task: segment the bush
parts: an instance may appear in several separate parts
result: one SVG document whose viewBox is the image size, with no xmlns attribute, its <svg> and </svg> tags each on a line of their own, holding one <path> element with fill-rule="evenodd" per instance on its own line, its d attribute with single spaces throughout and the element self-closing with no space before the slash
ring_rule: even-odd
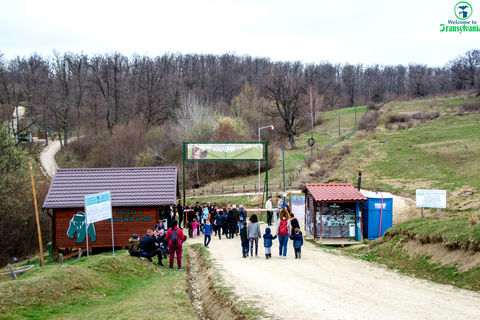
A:
<svg viewBox="0 0 480 320">
<path fill-rule="evenodd" d="M 55 159 L 59 168 L 78 168 L 79 166 L 79 162 L 77 157 L 75 153 L 70 149 L 65 149 L 65 147 L 62 151 L 56 154 Z"/>
<path fill-rule="evenodd" d="M 373 102 L 369 102 L 367 105 L 367 110 L 377 111 L 381 109 L 384 105 L 384 104 L 380 103 L 382 104 L 374 104 Z"/>
<path fill-rule="evenodd" d="M 366 112 L 361 119 L 359 123 L 359 129 L 361 130 L 370 131 L 374 131 L 378 125 L 379 124 L 378 120 L 379 116 L 379 114 L 376 110 L 372 112 Z"/>
<path fill-rule="evenodd" d="M 410 120 L 411 119 L 409 115 L 405 114 L 392 114 L 394 115 L 389 115 L 387 119 L 387 123 L 404 123 Z"/>
<path fill-rule="evenodd" d="M 459 110 L 463 115 L 463 112 L 480 112 L 480 101 L 474 101 L 470 102 L 465 102 L 459 105 Z"/>
<path fill-rule="evenodd" d="M 311 167 L 311 165 L 315 163 L 316 159 L 316 157 L 314 156 L 308 156 L 305 161 L 305 165 L 309 168 Z"/>
<path fill-rule="evenodd" d="M 341 156 L 345 156 L 351 153 L 351 148 L 348 146 L 344 146 L 340 149 L 339 154 Z"/>
<path fill-rule="evenodd" d="M 72 152 L 75 156 L 80 162 L 84 162 L 86 161 L 88 156 L 94 147 L 94 140 L 89 136 L 84 136 L 86 137 L 82 137 L 79 139 L 68 143 L 68 149 L 72 151 Z"/>
</svg>

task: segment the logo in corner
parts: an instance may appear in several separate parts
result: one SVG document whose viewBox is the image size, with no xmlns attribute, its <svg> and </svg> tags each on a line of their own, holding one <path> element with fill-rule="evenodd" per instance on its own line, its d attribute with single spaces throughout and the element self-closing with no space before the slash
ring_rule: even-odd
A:
<svg viewBox="0 0 480 320">
<path fill-rule="evenodd" d="M 455 5 L 454 10 L 456 17 L 461 20 L 466 20 L 472 16 L 473 10 L 472 6 L 467 2 L 466 1 L 463 1 L 459 2 Z"/>
</svg>

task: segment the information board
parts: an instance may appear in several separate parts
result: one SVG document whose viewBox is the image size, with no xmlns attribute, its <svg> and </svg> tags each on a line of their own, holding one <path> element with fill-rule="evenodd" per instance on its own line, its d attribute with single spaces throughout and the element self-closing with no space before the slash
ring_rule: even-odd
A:
<svg viewBox="0 0 480 320">
<path fill-rule="evenodd" d="M 111 219 L 112 217 L 111 194 L 109 190 L 108 192 L 100 193 L 98 194 L 85 196 L 85 209 L 87 224 L 93 223 L 99 221 Z"/>
<path fill-rule="evenodd" d="M 416 207 L 433 208 L 446 208 L 446 190 L 432 190 L 416 189 Z"/>
</svg>

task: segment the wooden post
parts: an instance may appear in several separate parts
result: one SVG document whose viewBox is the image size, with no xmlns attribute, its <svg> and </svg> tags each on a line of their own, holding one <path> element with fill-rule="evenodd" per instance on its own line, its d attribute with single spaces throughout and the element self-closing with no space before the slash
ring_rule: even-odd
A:
<svg viewBox="0 0 480 320">
<path fill-rule="evenodd" d="M 313 216 L 314 232 L 314 240 L 316 239 L 317 235 L 317 228 L 316 209 L 317 203 L 315 199 L 312 194 L 313 202 Z"/>
<path fill-rule="evenodd" d="M 438 216 L 441 216 L 441 209 L 439 208 L 437 208 L 437 212 Z"/>
<path fill-rule="evenodd" d="M 39 240 L 40 258 L 40 267 L 44 267 L 43 250 L 43 246 L 42 242 L 41 231 L 38 213 L 38 209 L 36 195 L 34 183 L 33 172 L 32 164 L 33 163 L 29 162 L 30 166 L 32 185 L 33 193 L 35 209 L 37 226 L 38 236 Z"/>
<path fill-rule="evenodd" d="M 61 252 L 59 255 L 59 261 L 60 265 L 63 265 L 63 255 Z"/>
<path fill-rule="evenodd" d="M 16 280 L 17 280 L 17 277 L 10 263 L 7 265 L 7 266 L 12 275 L 13 279 Z"/>
<path fill-rule="evenodd" d="M 322 221 L 323 211 L 322 204 L 320 204 L 320 242 L 323 242 L 323 226 Z"/>
<path fill-rule="evenodd" d="M 421 207 L 421 216 L 423 219 L 424 215 L 424 209 L 425 208 Z"/>
<path fill-rule="evenodd" d="M 82 257 L 82 253 L 83 254 L 81 247 L 79 250 L 78 259 L 79 261 Z"/>
</svg>

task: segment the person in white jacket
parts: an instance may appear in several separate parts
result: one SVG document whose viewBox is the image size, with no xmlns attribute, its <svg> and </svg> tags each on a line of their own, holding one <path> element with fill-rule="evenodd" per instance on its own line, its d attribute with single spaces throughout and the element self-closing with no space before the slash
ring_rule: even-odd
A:
<svg viewBox="0 0 480 320">
<path fill-rule="evenodd" d="M 272 225 L 273 211 L 272 196 L 269 196 L 267 202 L 266 201 L 265 207 L 267 210 L 267 222 L 268 226 L 270 226 Z"/>
</svg>

